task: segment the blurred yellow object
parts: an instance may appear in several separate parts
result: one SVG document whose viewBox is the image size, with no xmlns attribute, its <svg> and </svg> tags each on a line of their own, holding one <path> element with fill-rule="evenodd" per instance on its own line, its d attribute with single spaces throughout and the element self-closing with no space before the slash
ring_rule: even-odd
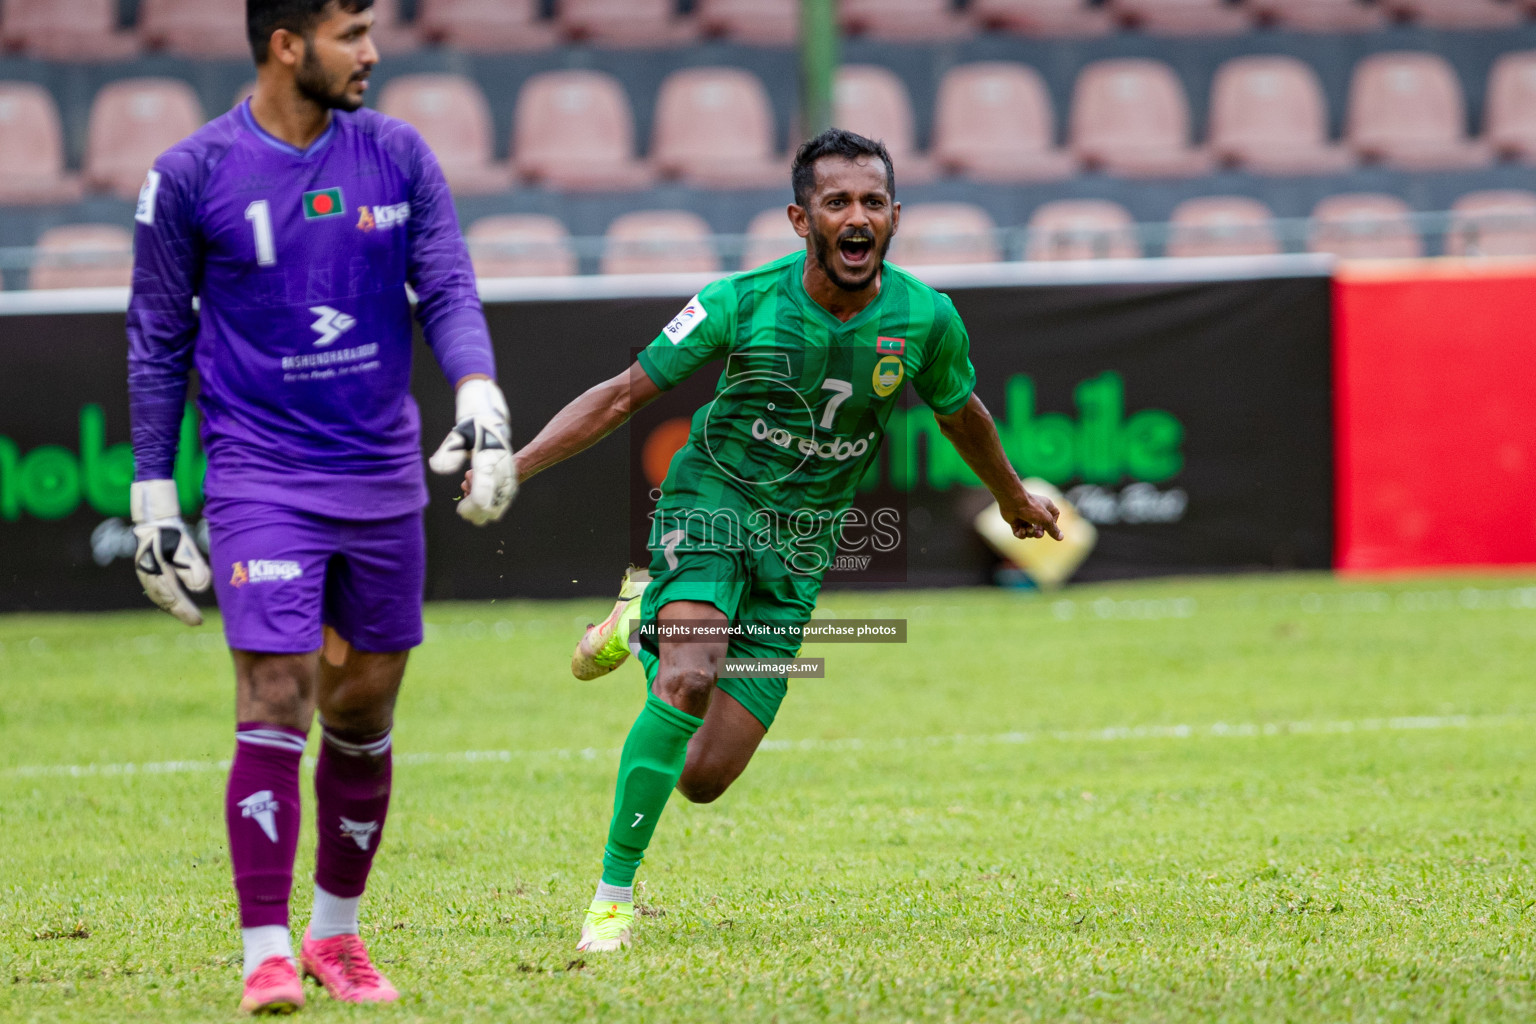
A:
<svg viewBox="0 0 1536 1024">
<path fill-rule="evenodd" d="M 1031 478 L 1024 481 L 1025 488 L 1032 494 L 1049 498 L 1057 507 L 1060 513 L 1057 524 L 1064 538 L 1059 542 L 1048 536 L 1037 539 L 1020 539 L 1014 536 L 1010 525 L 1001 516 L 999 506 L 995 501 L 976 515 L 974 522 L 976 530 L 995 552 L 1027 573 L 1041 589 L 1051 589 L 1065 583 L 1093 549 L 1097 540 L 1097 530 L 1091 522 L 1081 516 L 1056 487 L 1041 479 Z"/>
</svg>

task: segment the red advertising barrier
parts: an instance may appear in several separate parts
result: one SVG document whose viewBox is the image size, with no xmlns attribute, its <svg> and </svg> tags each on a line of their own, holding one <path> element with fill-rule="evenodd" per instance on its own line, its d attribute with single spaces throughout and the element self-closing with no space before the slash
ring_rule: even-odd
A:
<svg viewBox="0 0 1536 1024">
<path fill-rule="evenodd" d="M 1337 567 L 1342 570 L 1367 572 L 1418 568 L 1536 563 L 1536 262 L 1490 266 L 1438 261 L 1431 263 L 1343 266 L 1335 284 Z"/>
</svg>

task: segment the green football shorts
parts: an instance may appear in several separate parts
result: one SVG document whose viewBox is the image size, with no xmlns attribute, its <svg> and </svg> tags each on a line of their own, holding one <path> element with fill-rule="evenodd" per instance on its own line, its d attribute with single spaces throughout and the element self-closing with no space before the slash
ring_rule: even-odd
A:
<svg viewBox="0 0 1536 1024">
<path fill-rule="evenodd" d="M 790 571 L 777 553 L 731 550 L 677 551 L 672 556 L 676 566 L 669 566 L 665 551 L 656 550 L 651 567 L 652 581 L 642 594 L 640 624 L 655 623 L 658 609 L 671 601 L 698 601 L 714 605 L 733 623 L 771 623 L 799 628 L 810 620 L 822 582 L 820 573 L 810 576 Z M 717 686 L 736 700 L 769 729 L 787 692 L 787 681 L 781 677 L 721 678 Z M 726 654 L 731 659 L 794 658 L 801 647 L 795 639 L 766 637 L 733 637 Z M 648 688 L 653 684 L 660 664 L 654 634 L 642 633 L 639 657 L 644 668 Z"/>
</svg>

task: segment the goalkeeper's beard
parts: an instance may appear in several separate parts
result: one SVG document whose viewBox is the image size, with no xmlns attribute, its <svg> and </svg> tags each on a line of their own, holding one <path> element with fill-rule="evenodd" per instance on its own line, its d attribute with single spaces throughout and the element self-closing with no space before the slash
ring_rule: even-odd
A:
<svg viewBox="0 0 1536 1024">
<path fill-rule="evenodd" d="M 348 96 L 347 90 L 354 80 L 367 76 L 348 75 L 339 89 L 333 87 L 333 83 L 320 63 L 313 47 L 308 47 L 295 75 L 295 85 L 301 95 L 326 110 L 335 109 L 350 112 L 358 110 L 364 103 L 361 97 L 355 100 Z"/>
</svg>

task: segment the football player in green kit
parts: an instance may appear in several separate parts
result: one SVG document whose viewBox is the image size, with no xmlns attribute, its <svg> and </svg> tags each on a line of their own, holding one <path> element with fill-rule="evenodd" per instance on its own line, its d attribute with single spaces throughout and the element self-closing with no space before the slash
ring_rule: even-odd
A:
<svg viewBox="0 0 1536 1024">
<path fill-rule="evenodd" d="M 807 250 L 708 285 L 625 371 L 567 404 L 515 458 L 523 481 L 601 440 L 643 406 L 711 360 L 725 360 L 715 400 L 694 415 L 688 441 L 671 462 L 653 520 L 651 579 L 640 597 L 641 657 L 648 684 L 646 701 L 623 746 L 600 883 L 583 925 L 578 950 L 607 951 L 624 948 L 631 940 L 634 877 L 673 788 L 695 803 L 715 800 L 742 773 L 773 721 L 787 688 L 783 677 L 717 679 L 725 658 L 791 658 L 799 651 L 794 632 L 808 621 L 857 485 L 877 455 L 886 424 L 905 380 L 933 410 L 943 433 L 996 498 L 1018 537 L 1059 536 L 1054 504 L 1027 493 L 1001 447 L 992 418 L 976 396 L 967 333 L 950 299 L 883 260 L 899 222 L 891 160 L 883 144 L 834 128 L 801 146 L 792 169 L 795 202 L 787 213 Z M 790 628 L 769 638 L 739 635 L 742 622 Z M 670 625 L 692 630 L 688 642 L 656 639 Z M 697 634 L 729 623 L 738 633 L 700 641 Z"/>
</svg>

